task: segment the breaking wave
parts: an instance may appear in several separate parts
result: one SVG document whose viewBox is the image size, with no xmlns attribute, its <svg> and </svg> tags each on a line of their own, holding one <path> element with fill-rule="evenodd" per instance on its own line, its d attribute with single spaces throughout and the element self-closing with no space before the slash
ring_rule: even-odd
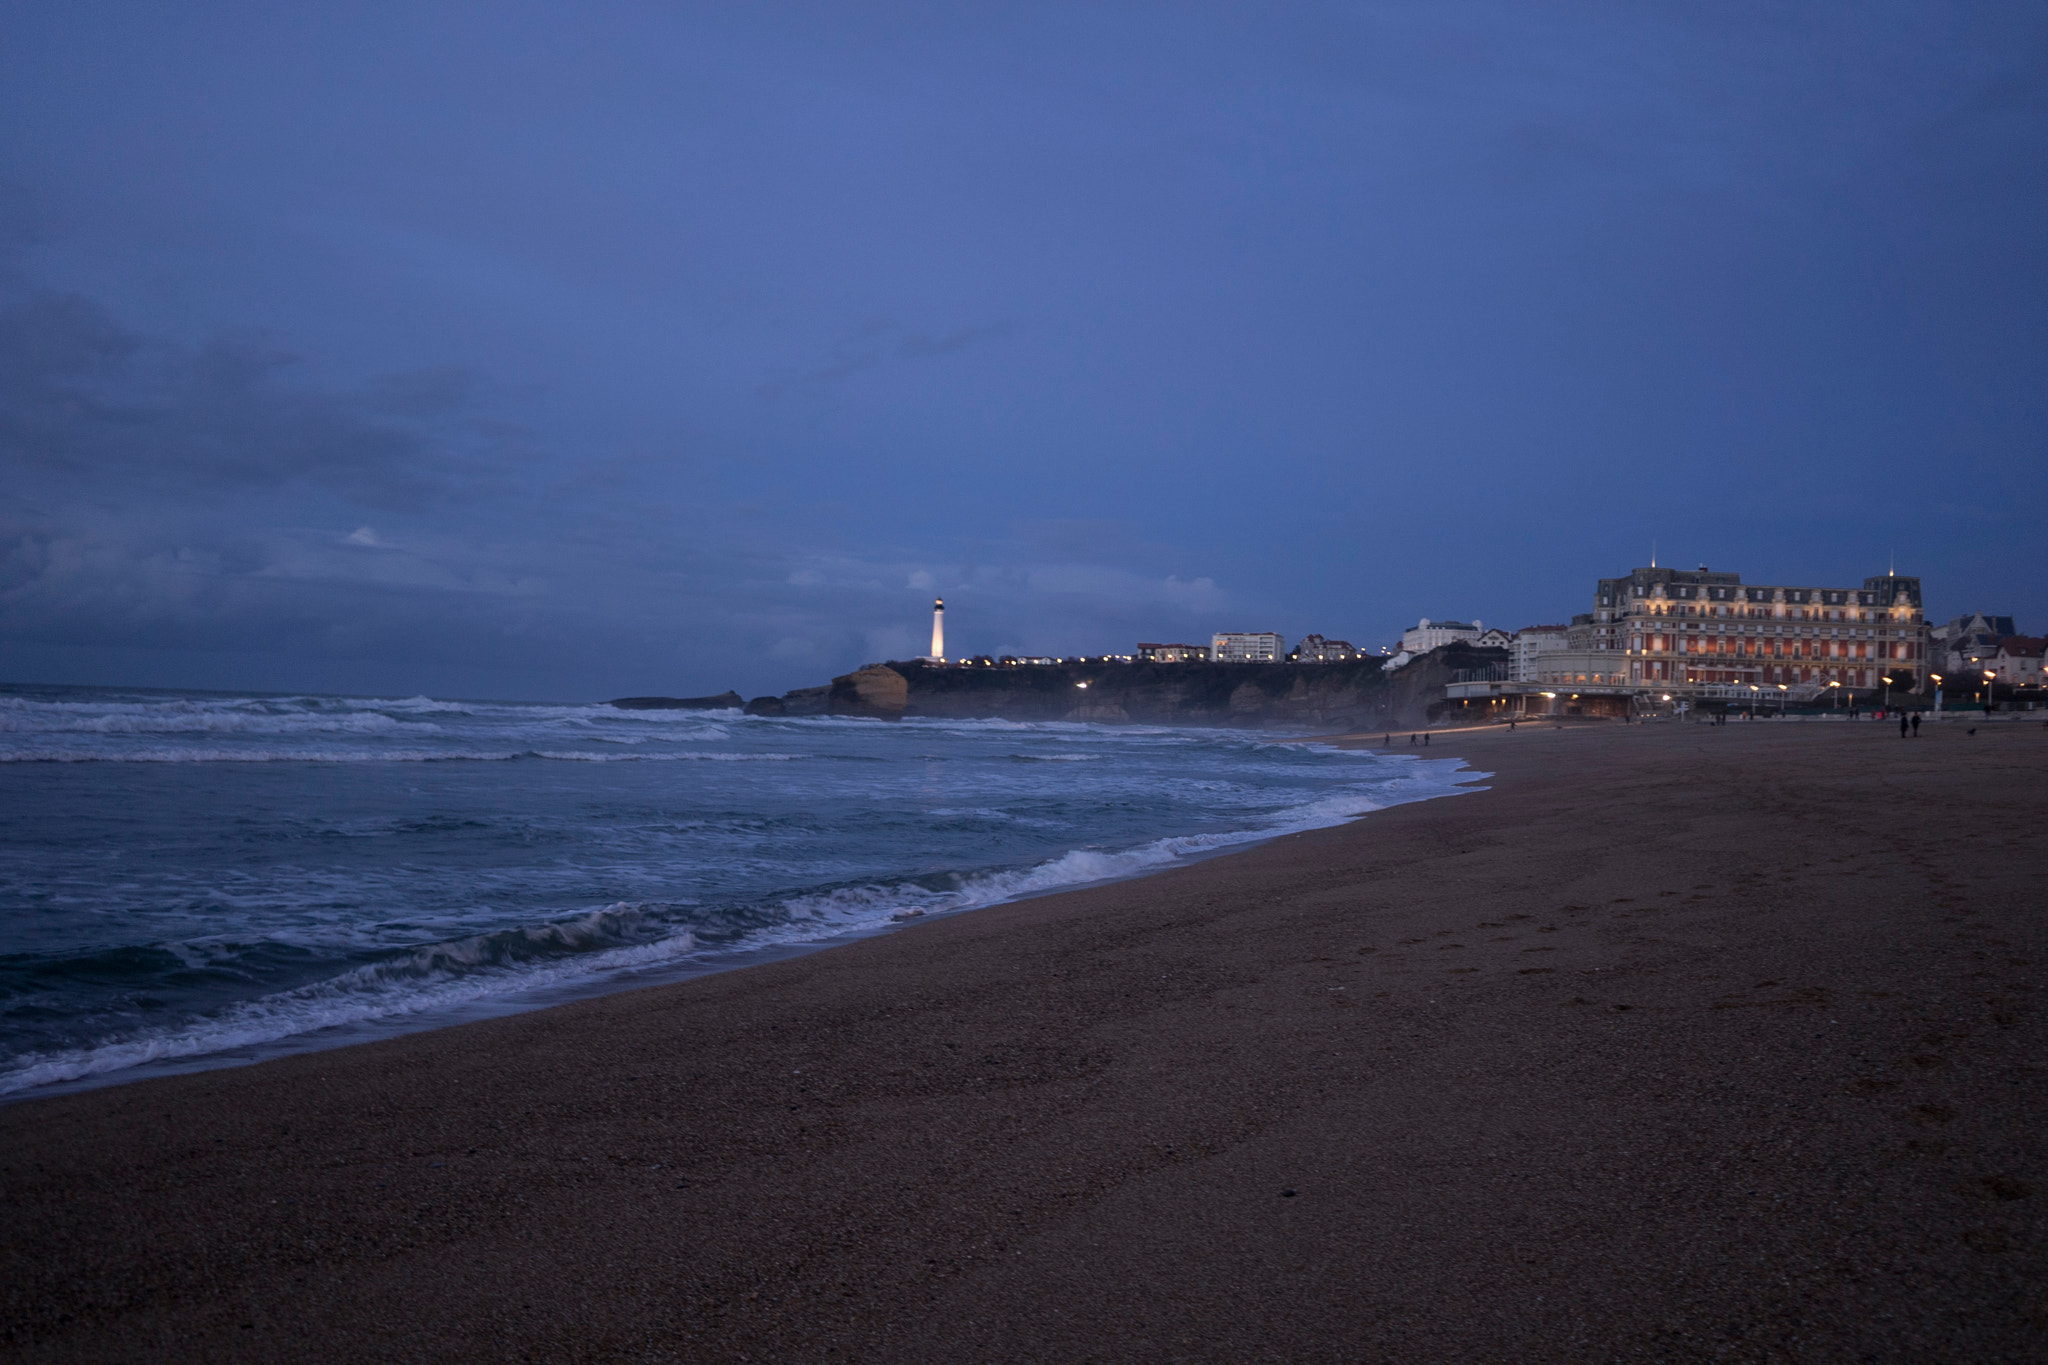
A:
<svg viewBox="0 0 2048 1365">
<path fill-rule="evenodd" d="M 609 706 L 0 687 L 0 759 L 17 799 L 0 852 L 0 1094 L 114 1078 L 142 1064 L 204 1066 L 417 1028 L 732 965 L 750 950 L 788 950 L 1090 883 L 1146 874 L 1193 858 L 1459 789 L 1455 761 L 1331 751 L 1240 732 L 1002 720 L 751 717 L 732 712 L 620 712 Z"/>
<path fill-rule="evenodd" d="M 696 945 L 690 931 L 663 929 L 639 908 L 622 903 L 570 921 L 509 930 L 418 947 L 394 959 L 358 967 L 334 978 L 230 1006 L 187 1027 L 111 1040 L 92 1046 L 18 1056 L 0 1076 L 0 1095 L 158 1062 L 252 1047 L 336 1027 L 459 1008 L 494 998 L 618 970 L 659 965 L 686 956 Z"/>
<path fill-rule="evenodd" d="M 910 878 L 876 879 L 775 898 L 740 916 L 753 926 L 714 936 L 710 944 L 681 919 L 695 910 L 620 903 L 570 919 L 421 945 L 386 960 L 353 968 L 330 979 L 232 1005 L 184 1027 L 115 1038 L 91 1046 L 17 1055 L 0 1075 L 0 1095 L 161 1062 L 255 1047 L 342 1026 L 439 1013 L 566 986 L 601 988 L 606 978 L 680 963 L 694 956 L 812 943 L 1102 882 L 1140 876 L 1192 858 L 1292 833 L 1335 825 L 1396 803 L 1467 790 L 1439 778 L 1417 778 L 1396 794 L 1334 794 L 1286 811 L 1255 828 L 1160 838 L 1124 849 L 1077 848 L 1029 866 Z"/>
</svg>

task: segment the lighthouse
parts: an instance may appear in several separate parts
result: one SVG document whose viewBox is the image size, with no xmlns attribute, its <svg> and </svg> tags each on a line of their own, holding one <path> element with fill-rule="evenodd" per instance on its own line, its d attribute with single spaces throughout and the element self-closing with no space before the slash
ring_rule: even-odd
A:
<svg viewBox="0 0 2048 1365">
<path fill-rule="evenodd" d="M 944 662 L 944 608 L 943 599 L 935 599 L 930 652 L 929 658 L 937 662 Z"/>
</svg>

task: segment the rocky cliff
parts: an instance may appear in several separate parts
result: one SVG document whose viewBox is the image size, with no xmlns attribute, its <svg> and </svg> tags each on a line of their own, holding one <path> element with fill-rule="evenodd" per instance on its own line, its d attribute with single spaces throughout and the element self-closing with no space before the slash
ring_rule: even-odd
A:
<svg viewBox="0 0 2048 1365">
<path fill-rule="evenodd" d="M 869 665 L 830 683 L 748 703 L 749 713 L 769 715 L 854 715 L 890 719 L 919 716 L 1332 730 L 1408 729 L 1426 725 L 1429 704 L 1440 701 L 1454 671 L 1505 661 L 1505 652 L 1453 645 L 1424 656 L 1389 674 L 1377 658 L 1327 664 L 1099 663 L 1015 666 L 936 666 L 913 660 Z"/>
</svg>

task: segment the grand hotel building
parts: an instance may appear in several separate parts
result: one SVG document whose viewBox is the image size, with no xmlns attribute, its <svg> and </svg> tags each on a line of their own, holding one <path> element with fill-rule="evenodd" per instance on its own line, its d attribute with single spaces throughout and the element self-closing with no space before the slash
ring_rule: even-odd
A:
<svg viewBox="0 0 2048 1365">
<path fill-rule="evenodd" d="M 1589 654 L 1613 662 L 1601 671 L 1616 679 L 1625 672 L 1630 689 L 1676 690 L 1697 695 L 1727 695 L 1729 690 L 1767 687 L 1811 694 L 1831 685 L 1865 691 L 1881 687 L 1888 676 L 1894 689 L 1919 687 L 1930 665 L 1919 578 L 1888 575 L 1865 579 L 1861 588 L 1745 586 L 1739 574 L 1652 568 L 1638 568 L 1626 577 L 1599 580 L 1591 619 L 1578 618 L 1574 633 L 1584 631 Z"/>
</svg>

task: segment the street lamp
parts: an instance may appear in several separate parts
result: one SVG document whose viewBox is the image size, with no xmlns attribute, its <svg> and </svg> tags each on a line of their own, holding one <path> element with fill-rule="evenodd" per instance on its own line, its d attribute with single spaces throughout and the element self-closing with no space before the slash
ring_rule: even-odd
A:
<svg viewBox="0 0 2048 1365">
<path fill-rule="evenodd" d="M 1994 690 L 1994 680 L 1996 675 L 1994 670 L 1983 670 L 1983 675 L 1985 679 L 1984 696 L 1984 709 L 1987 717 L 1990 711 Z"/>
<path fill-rule="evenodd" d="M 1891 676 L 1887 675 L 1882 678 L 1882 682 L 1885 689 L 1884 696 L 1884 705 L 1887 715 L 1889 711 L 1889 688 L 1892 684 Z"/>
<path fill-rule="evenodd" d="M 1934 710 L 1934 719 L 1938 721 L 1941 717 L 1943 697 L 1941 685 L 1943 681 L 1943 675 L 1930 672 L 1929 676 L 1936 686 L 1936 702 Z"/>
</svg>

